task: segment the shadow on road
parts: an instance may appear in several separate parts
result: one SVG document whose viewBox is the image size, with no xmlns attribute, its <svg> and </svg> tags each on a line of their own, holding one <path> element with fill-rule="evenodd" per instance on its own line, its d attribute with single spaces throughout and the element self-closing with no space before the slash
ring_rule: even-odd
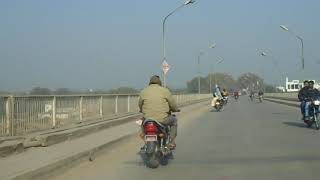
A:
<svg viewBox="0 0 320 180">
<path fill-rule="evenodd" d="M 216 112 L 217 113 L 225 111 L 225 108 L 221 109 L 220 111 L 218 111 L 215 109 L 210 110 L 210 112 Z"/>
<path fill-rule="evenodd" d="M 277 156 L 255 157 L 237 157 L 239 156 L 224 158 L 220 158 L 214 157 L 203 159 L 188 159 L 190 158 L 175 160 L 171 162 L 173 163 L 169 163 L 171 167 L 185 167 L 190 166 L 188 167 L 205 166 L 211 166 L 231 164 L 233 165 L 237 164 L 241 165 L 245 164 L 249 164 L 253 165 L 255 164 L 276 163 L 287 163 L 300 161 L 303 162 L 318 162 L 320 161 L 320 157 L 318 156 L 312 156 L 307 155 L 303 156 Z M 141 161 L 125 161 L 124 164 L 132 166 L 145 166 L 145 164 Z"/>
<path fill-rule="evenodd" d="M 302 128 L 306 128 L 306 125 L 304 123 L 292 122 L 283 122 L 283 124 L 290 126 L 292 126 Z"/>
</svg>

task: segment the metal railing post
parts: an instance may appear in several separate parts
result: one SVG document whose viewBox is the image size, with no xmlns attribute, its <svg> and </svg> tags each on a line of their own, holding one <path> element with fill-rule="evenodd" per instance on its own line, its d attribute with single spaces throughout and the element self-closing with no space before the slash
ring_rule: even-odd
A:
<svg viewBox="0 0 320 180">
<path fill-rule="evenodd" d="M 127 102 L 127 110 L 129 114 L 130 111 L 130 95 L 128 95 Z"/>
<path fill-rule="evenodd" d="M 116 96 L 115 101 L 115 114 L 118 114 L 118 96 Z"/>
<path fill-rule="evenodd" d="M 83 96 L 80 96 L 79 103 L 79 119 L 81 123 L 83 119 L 83 106 L 82 108 L 83 104 Z"/>
<path fill-rule="evenodd" d="M 100 117 L 103 117 L 103 96 L 101 96 L 100 99 L 100 103 L 99 106 L 100 104 L 99 111 Z"/>
<path fill-rule="evenodd" d="M 176 101 L 176 103 L 179 107 L 180 103 L 179 105 L 180 101 L 179 103 L 179 96 L 181 95 L 176 95 L 175 99 Z"/>
<path fill-rule="evenodd" d="M 52 106 L 52 119 L 53 125 L 52 123 L 54 129 L 56 126 L 56 96 L 53 97 Z"/>
<path fill-rule="evenodd" d="M 14 127 L 13 113 L 14 111 L 14 100 L 13 96 L 9 96 L 11 97 L 7 97 L 6 100 L 5 109 L 6 107 L 6 134 L 9 136 L 13 136 L 15 134 Z"/>
</svg>

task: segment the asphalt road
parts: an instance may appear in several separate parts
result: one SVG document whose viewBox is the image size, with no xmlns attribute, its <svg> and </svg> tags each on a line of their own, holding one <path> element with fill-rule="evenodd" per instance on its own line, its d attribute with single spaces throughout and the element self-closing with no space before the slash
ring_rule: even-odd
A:
<svg viewBox="0 0 320 180">
<path fill-rule="evenodd" d="M 301 121 L 298 108 L 267 102 L 260 103 L 248 101 L 247 97 L 241 97 L 239 102 L 230 102 L 222 112 L 215 112 L 205 107 L 197 113 L 191 113 L 186 117 L 181 117 L 179 124 L 179 135 L 177 141 L 178 146 L 175 152 L 175 158 L 167 166 L 152 170 L 145 167 L 140 157 L 137 153 L 141 145 L 141 141 L 137 137 L 133 137 L 110 148 L 92 162 L 85 162 L 51 179 L 52 180 L 135 180 L 148 179 L 157 180 L 170 179 L 193 180 L 249 180 L 253 179 L 266 180 L 286 179 L 295 180 L 318 180 L 320 172 L 320 132 L 312 129 L 307 129 Z"/>
</svg>

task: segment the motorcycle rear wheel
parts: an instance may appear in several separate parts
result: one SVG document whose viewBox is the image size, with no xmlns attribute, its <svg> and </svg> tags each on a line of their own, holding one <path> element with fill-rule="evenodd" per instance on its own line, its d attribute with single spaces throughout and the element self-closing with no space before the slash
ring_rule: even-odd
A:
<svg viewBox="0 0 320 180">
<path fill-rule="evenodd" d="M 308 128 L 311 128 L 313 124 L 313 121 L 310 120 L 306 122 Z"/>
<path fill-rule="evenodd" d="M 169 161 L 169 158 L 167 156 L 161 155 L 160 155 L 159 159 L 159 163 L 163 166 L 164 166 L 168 165 Z"/>
<path fill-rule="evenodd" d="M 316 115 L 314 119 L 315 125 L 316 130 L 319 130 L 320 128 L 319 129 L 319 124 L 318 115 Z"/>
<path fill-rule="evenodd" d="M 316 130 L 319 130 L 320 129 L 319 126 L 318 122 L 314 123 L 316 124 Z"/>
<path fill-rule="evenodd" d="M 159 165 L 160 165 L 158 160 L 155 154 L 155 153 L 148 155 L 146 162 L 146 165 L 149 169 L 150 168 L 154 169 L 159 167 Z"/>
<path fill-rule="evenodd" d="M 159 166 L 159 162 L 157 158 L 156 147 L 156 142 L 147 142 L 146 147 L 146 156 L 147 154 L 146 161 L 146 165 L 148 168 L 152 168 L 153 169 L 158 167 Z"/>
</svg>

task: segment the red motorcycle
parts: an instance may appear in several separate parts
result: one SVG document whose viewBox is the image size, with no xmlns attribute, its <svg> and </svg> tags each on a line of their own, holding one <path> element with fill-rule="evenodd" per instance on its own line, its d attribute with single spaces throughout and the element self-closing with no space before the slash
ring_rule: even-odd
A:
<svg viewBox="0 0 320 180">
<path fill-rule="evenodd" d="M 171 139 L 170 136 L 170 128 L 172 127 L 163 124 L 155 120 L 147 119 L 142 122 L 142 124 L 145 136 L 144 137 L 145 144 L 141 149 L 140 153 L 143 155 L 146 166 L 150 168 L 157 168 L 160 164 L 163 165 L 167 165 L 170 159 L 174 158 L 173 157 L 173 149 L 169 149 L 169 144 Z"/>
</svg>

